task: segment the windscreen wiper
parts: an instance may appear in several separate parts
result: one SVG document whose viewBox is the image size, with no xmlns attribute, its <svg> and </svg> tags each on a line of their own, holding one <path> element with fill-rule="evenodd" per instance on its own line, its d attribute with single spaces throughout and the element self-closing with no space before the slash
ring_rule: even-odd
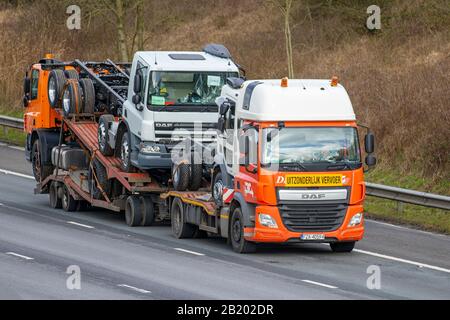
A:
<svg viewBox="0 0 450 320">
<path fill-rule="evenodd" d="M 282 167 L 286 166 L 287 167 L 294 167 L 301 168 L 303 172 L 304 171 L 308 171 L 308 170 L 304 165 L 299 162 L 291 162 L 287 163 L 280 163 L 281 168 Z"/>
</svg>

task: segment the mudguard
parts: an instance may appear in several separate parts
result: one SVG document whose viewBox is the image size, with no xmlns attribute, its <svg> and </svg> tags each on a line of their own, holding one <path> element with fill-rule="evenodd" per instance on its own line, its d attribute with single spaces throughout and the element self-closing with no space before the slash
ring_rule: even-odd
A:
<svg viewBox="0 0 450 320">
<path fill-rule="evenodd" d="M 235 192 L 234 194 L 234 198 L 233 200 L 238 202 L 240 206 L 243 215 L 244 221 L 244 227 L 254 227 L 255 225 L 255 217 L 256 205 L 251 203 L 247 203 L 244 198 L 242 194 L 239 192 Z M 230 211 L 230 217 L 232 213 Z"/>
<path fill-rule="evenodd" d="M 59 144 L 59 140 L 60 132 L 59 130 L 51 129 L 52 130 L 44 129 L 37 129 L 38 138 L 40 143 L 41 155 L 41 161 L 43 165 L 52 165 L 51 157 L 52 149 Z"/>
</svg>

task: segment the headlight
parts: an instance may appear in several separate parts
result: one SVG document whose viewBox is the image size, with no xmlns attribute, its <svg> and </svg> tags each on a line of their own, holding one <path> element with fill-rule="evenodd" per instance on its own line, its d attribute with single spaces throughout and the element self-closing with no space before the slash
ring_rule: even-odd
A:
<svg viewBox="0 0 450 320">
<path fill-rule="evenodd" d="M 265 226 L 271 228 L 278 228 L 276 221 L 269 215 L 267 214 L 263 214 L 261 213 L 258 215 L 259 219 L 259 223 L 263 226 Z"/>
<path fill-rule="evenodd" d="M 148 145 L 143 144 L 141 147 L 140 151 L 143 153 L 159 153 L 161 150 L 160 146 L 156 145 Z"/>
<path fill-rule="evenodd" d="M 358 213 L 354 215 L 351 219 L 348 225 L 350 227 L 355 226 L 361 223 L 363 217 L 363 213 Z"/>
</svg>

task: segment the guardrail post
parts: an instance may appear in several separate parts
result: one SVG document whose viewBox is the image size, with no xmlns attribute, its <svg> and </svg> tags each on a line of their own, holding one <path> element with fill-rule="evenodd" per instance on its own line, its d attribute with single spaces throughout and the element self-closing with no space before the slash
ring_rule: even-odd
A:
<svg viewBox="0 0 450 320">
<path fill-rule="evenodd" d="M 3 126 L 3 133 L 5 137 L 7 136 L 8 132 L 8 128 L 9 127 Z"/>
<path fill-rule="evenodd" d="M 404 203 L 400 201 L 397 201 L 397 213 L 402 214 L 404 210 Z"/>
</svg>

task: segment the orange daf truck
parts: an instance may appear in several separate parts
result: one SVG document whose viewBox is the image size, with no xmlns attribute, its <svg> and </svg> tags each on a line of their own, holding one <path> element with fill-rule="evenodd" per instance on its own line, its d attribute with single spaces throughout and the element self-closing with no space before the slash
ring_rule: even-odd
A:
<svg viewBox="0 0 450 320">
<path fill-rule="evenodd" d="M 329 243 L 334 252 L 351 252 L 356 242 L 363 238 L 364 230 L 363 204 L 365 196 L 364 171 L 375 164 L 374 149 L 374 136 L 365 126 L 359 126 L 365 130 L 366 169 L 363 164 L 359 141 L 358 126 L 350 99 L 346 91 L 335 78 L 331 80 L 257 80 L 247 81 L 237 78 L 229 78 L 216 102 L 219 106 L 218 137 L 212 181 L 211 199 L 189 193 L 171 192 L 167 195 L 171 200 L 170 208 L 173 234 L 179 238 L 192 236 L 198 228 L 225 237 L 237 253 L 254 252 L 257 243 Z"/>
</svg>

